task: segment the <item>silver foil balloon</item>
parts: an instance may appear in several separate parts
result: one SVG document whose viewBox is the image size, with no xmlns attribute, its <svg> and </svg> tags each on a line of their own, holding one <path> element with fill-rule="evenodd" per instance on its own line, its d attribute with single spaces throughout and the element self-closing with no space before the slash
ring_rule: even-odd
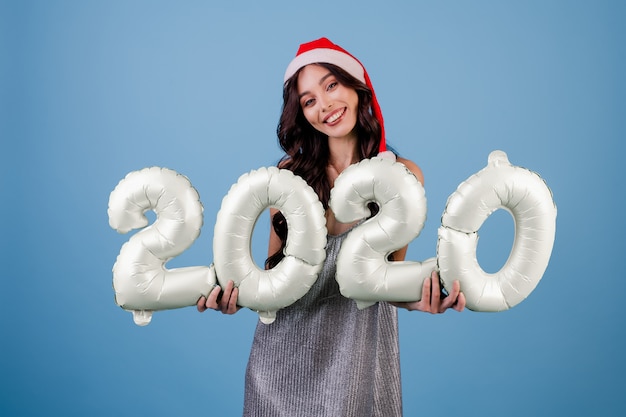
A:
<svg viewBox="0 0 626 417">
<path fill-rule="evenodd" d="M 437 257 L 441 278 L 446 288 L 451 288 L 453 281 L 459 279 L 469 309 L 476 311 L 500 311 L 508 309 L 523 301 L 535 288 L 545 272 L 551 255 L 555 236 L 557 210 L 550 190 L 544 180 L 537 174 L 527 169 L 512 165 L 503 151 L 494 151 L 489 155 L 487 166 L 464 181 L 448 199 L 438 234 Z M 509 258 L 499 271 L 493 274 L 487 273 L 480 267 L 476 257 L 479 229 L 488 217 L 497 209 L 505 209 L 513 216 L 515 224 L 515 238 Z"/>
<path fill-rule="evenodd" d="M 113 283 L 116 303 L 124 309 L 132 312 L 136 325 L 146 325 L 150 322 L 153 311 L 179 308 L 194 305 L 201 296 L 209 293 L 216 283 L 215 273 L 212 267 L 201 266 L 171 269 L 165 268 L 165 263 L 187 249 L 199 236 L 203 221 L 203 209 L 197 192 L 186 177 L 166 168 L 152 167 L 129 173 L 116 187 L 110 195 L 108 209 L 109 225 L 120 233 L 126 233 L 134 229 L 142 229 L 131 237 L 122 247 L 113 268 Z M 150 226 L 145 213 L 152 209 L 156 215 L 156 221 Z"/>
<path fill-rule="evenodd" d="M 238 304 L 258 312 L 262 322 L 268 324 L 275 320 L 276 311 L 291 304 L 306 294 L 317 278 L 326 255 L 326 221 L 322 205 L 313 189 L 301 178 L 290 171 L 270 167 L 255 170 L 241 176 L 224 198 L 215 225 L 213 248 L 215 269 L 219 282 L 223 285 L 231 279 L 239 289 Z M 285 256 L 278 265 L 269 270 L 260 269 L 254 261 L 251 252 L 251 237 L 256 223 L 261 213 L 269 207 L 277 208 L 285 216 L 288 228 L 288 236 L 284 252 Z"/>
<path fill-rule="evenodd" d="M 353 228 L 344 241 L 338 255 L 336 277 L 343 295 L 356 301 L 359 308 L 365 308 L 379 301 L 420 301 L 423 280 L 435 269 L 436 263 L 434 257 L 423 262 L 406 261 L 388 262 L 388 255 L 408 244 L 420 234 L 426 219 L 426 200 L 424 188 L 414 175 L 401 163 L 385 158 L 376 157 L 364 160 L 348 168 L 336 179 L 329 204 L 339 222 L 349 223 L 365 219 L 371 214 L 367 204 L 374 201 L 381 209 L 376 215 Z"/>
</svg>

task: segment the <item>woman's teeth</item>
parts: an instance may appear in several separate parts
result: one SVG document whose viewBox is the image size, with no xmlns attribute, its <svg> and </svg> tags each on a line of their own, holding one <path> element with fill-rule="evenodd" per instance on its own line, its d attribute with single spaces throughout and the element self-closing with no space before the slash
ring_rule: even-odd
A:
<svg viewBox="0 0 626 417">
<path fill-rule="evenodd" d="M 344 114 L 345 110 L 344 108 L 342 111 L 336 113 L 329 117 L 326 121 L 326 123 L 332 123 L 338 119 Z"/>
</svg>

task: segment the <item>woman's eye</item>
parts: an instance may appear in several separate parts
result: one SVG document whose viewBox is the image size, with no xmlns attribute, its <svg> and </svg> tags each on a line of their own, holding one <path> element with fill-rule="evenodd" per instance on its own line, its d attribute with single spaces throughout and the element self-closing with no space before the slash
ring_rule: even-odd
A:
<svg viewBox="0 0 626 417">
<path fill-rule="evenodd" d="M 335 88 L 338 84 L 338 82 L 334 81 L 330 83 L 329 84 L 327 88 L 327 90 L 331 90 Z"/>
<path fill-rule="evenodd" d="M 314 103 L 314 99 L 310 98 L 312 99 L 308 99 L 304 101 L 303 102 L 302 106 L 305 107 L 307 107 L 313 104 Z"/>
</svg>

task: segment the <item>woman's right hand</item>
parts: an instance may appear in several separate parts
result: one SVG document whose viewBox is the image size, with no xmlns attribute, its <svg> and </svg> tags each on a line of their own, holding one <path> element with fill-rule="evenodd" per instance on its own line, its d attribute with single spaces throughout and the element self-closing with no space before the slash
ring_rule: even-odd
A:
<svg viewBox="0 0 626 417">
<path fill-rule="evenodd" d="M 209 309 L 220 311 L 224 314 L 235 314 L 241 307 L 237 306 L 238 290 L 234 285 L 234 283 L 231 279 L 227 284 L 222 293 L 222 288 L 218 285 L 209 293 L 208 297 L 201 296 L 197 303 L 197 308 L 199 312 L 203 312 Z"/>
</svg>

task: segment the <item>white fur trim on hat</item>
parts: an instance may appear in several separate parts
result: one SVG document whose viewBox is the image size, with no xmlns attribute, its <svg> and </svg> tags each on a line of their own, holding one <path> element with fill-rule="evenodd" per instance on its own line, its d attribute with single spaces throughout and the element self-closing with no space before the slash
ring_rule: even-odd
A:
<svg viewBox="0 0 626 417">
<path fill-rule="evenodd" d="M 305 52 L 297 56 L 291 61 L 286 70 L 284 77 L 284 83 L 290 78 L 301 68 L 307 65 L 315 63 L 328 63 L 336 65 L 341 68 L 360 81 L 365 83 L 364 68 L 358 61 L 348 54 L 333 49 L 319 48 Z"/>
</svg>

